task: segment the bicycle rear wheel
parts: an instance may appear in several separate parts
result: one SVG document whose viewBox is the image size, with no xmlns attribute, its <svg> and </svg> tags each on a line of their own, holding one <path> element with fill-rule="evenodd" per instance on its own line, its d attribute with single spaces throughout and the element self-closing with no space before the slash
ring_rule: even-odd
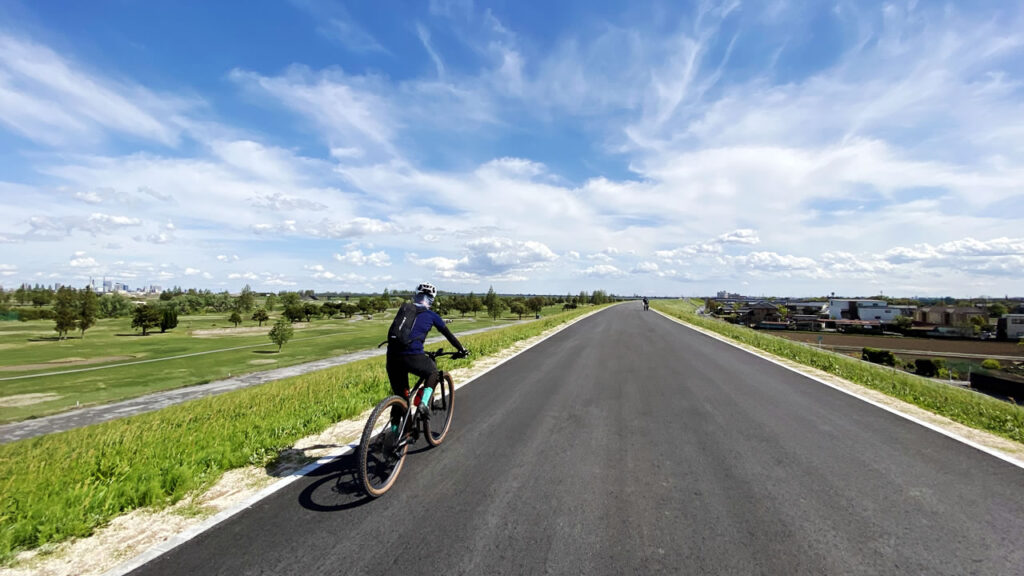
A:
<svg viewBox="0 0 1024 576">
<path fill-rule="evenodd" d="M 426 421 L 426 430 L 425 437 L 430 446 L 436 446 L 442 443 L 450 428 L 453 419 L 454 397 L 454 384 L 451 376 L 445 371 L 444 376 L 435 388 L 428 404 L 430 415 L 430 419 Z"/>
<path fill-rule="evenodd" d="M 363 430 L 358 451 L 358 476 L 364 490 L 370 497 L 379 497 L 391 488 L 402 468 L 408 447 L 407 443 L 399 445 L 399 439 L 392 430 L 390 416 L 392 407 L 398 407 L 402 413 L 407 412 L 408 406 L 407 401 L 398 396 L 390 396 L 376 405 Z"/>
</svg>

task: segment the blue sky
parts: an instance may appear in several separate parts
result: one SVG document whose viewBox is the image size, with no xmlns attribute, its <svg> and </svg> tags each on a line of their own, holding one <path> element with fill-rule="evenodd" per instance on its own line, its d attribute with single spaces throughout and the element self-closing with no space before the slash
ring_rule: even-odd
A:
<svg viewBox="0 0 1024 576">
<path fill-rule="evenodd" d="M 123 2 L 1 2 L 0 18 L 0 283 L 84 283 L 92 276 L 130 283 L 219 289 L 380 291 L 430 280 L 447 290 L 547 293 L 602 289 L 621 294 L 693 295 L 725 290 L 761 295 L 1024 295 L 1024 7 L 1006 2 L 725 1 L 644 3 L 431 1 L 427 2 Z"/>
</svg>

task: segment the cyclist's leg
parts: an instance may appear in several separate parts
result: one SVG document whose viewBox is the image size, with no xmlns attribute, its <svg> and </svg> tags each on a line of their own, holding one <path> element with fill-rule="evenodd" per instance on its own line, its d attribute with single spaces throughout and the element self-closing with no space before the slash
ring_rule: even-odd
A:
<svg viewBox="0 0 1024 576">
<path fill-rule="evenodd" d="M 386 361 L 386 369 L 390 384 L 393 394 L 402 397 L 407 397 L 409 389 L 409 371 L 402 355 L 395 353 L 388 353 Z M 398 405 L 391 408 L 391 423 L 397 427 L 403 415 Z"/>
<path fill-rule="evenodd" d="M 411 355 L 405 357 L 406 366 L 408 367 L 409 372 L 420 378 L 426 378 L 426 383 L 424 393 L 424 397 L 431 393 L 436 383 L 437 377 L 437 370 L 435 362 L 424 354 L 422 355 Z M 413 400 L 414 399 L 410 399 L 410 404 Z"/>
</svg>

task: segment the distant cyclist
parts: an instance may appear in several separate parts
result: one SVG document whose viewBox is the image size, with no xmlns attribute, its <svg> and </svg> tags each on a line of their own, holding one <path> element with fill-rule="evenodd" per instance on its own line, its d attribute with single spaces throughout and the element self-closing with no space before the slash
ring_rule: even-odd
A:
<svg viewBox="0 0 1024 576">
<path fill-rule="evenodd" d="M 436 383 L 437 369 L 435 362 L 424 353 L 424 343 L 431 328 L 435 328 L 458 350 L 460 357 L 465 357 L 469 353 L 449 329 L 441 317 L 430 309 L 436 295 L 436 289 L 431 283 L 422 283 L 417 288 L 412 302 L 416 307 L 415 317 L 410 336 L 411 341 L 408 346 L 388 346 L 386 360 L 386 368 L 393 394 L 403 397 L 407 396 L 409 389 L 409 373 L 428 379 L 423 394 L 423 399 L 429 399 Z M 429 411 L 424 400 L 422 404 L 421 417 L 429 419 Z M 400 421 L 402 415 L 392 409 L 392 423 Z"/>
<path fill-rule="evenodd" d="M 649 301 L 648 297 L 644 296 L 642 300 L 643 304 L 643 308 L 645 311 L 649 310 Z"/>
</svg>

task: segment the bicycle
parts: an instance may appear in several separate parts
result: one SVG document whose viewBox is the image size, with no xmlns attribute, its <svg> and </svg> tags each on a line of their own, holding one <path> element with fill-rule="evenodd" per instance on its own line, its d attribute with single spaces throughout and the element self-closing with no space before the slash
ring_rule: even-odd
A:
<svg viewBox="0 0 1024 576">
<path fill-rule="evenodd" d="M 407 395 L 417 409 L 422 401 L 426 401 L 430 415 L 429 419 L 422 419 L 419 408 L 410 415 L 408 399 L 395 395 L 389 396 L 376 405 L 364 427 L 358 451 L 358 476 L 363 489 L 371 497 L 375 498 L 383 495 L 392 487 L 402 468 L 409 446 L 417 441 L 421 432 L 430 446 L 434 448 L 443 442 L 451 426 L 454 404 L 454 383 L 450 374 L 439 369 L 437 381 L 430 398 L 421 399 L 427 378 L 420 378 Z M 441 356 L 461 357 L 458 352 L 445 352 L 440 349 L 425 354 L 433 360 Z M 392 429 L 391 410 L 394 406 L 402 414 L 397 428 Z"/>
</svg>

